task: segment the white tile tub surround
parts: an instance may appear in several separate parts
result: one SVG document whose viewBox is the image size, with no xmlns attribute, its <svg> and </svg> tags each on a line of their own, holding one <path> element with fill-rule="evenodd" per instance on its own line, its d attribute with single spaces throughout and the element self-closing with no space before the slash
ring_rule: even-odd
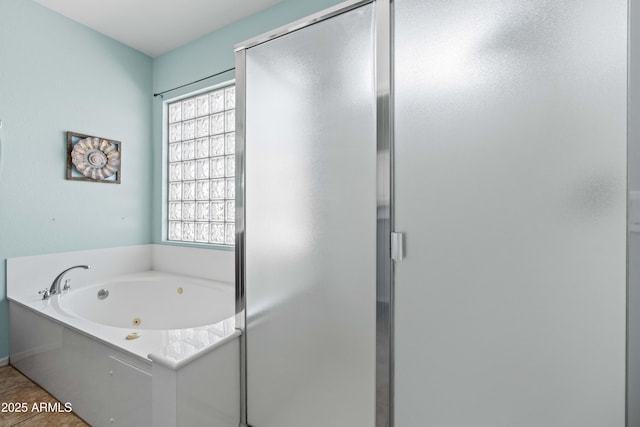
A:
<svg viewBox="0 0 640 427">
<path fill-rule="evenodd" d="M 79 269 L 68 272 L 64 279 L 72 279 L 71 286 L 79 286 L 87 282 L 133 273 L 152 270 L 178 274 L 225 282 L 233 284 L 235 280 L 235 251 L 227 251 L 171 245 L 150 244 L 152 245 L 143 245 L 30 256 L 7 259 L 7 298 L 17 299 L 37 297 L 39 291 L 50 287 L 55 277 L 65 269 L 72 266 L 85 264 L 91 266 L 90 270 Z"/>
<path fill-rule="evenodd" d="M 59 273 L 70 266 L 88 264 L 92 268 L 69 271 L 65 277 L 72 279 L 70 292 L 112 279 L 125 278 L 129 275 L 140 276 L 149 275 L 154 264 L 156 273 L 180 274 L 210 280 L 215 276 L 228 277 L 233 271 L 233 253 L 203 249 L 160 245 L 135 246 L 15 258 L 7 259 L 7 295 L 9 299 L 39 312 L 80 332 L 93 336 L 98 340 L 122 350 L 129 352 L 141 359 L 148 360 L 150 353 L 154 355 L 154 362 L 163 364 L 170 369 L 177 369 L 236 336 L 235 321 L 233 316 L 217 324 L 177 330 L 144 330 L 144 336 L 134 340 L 125 341 L 121 338 L 134 330 L 103 325 L 74 315 L 60 307 L 59 296 L 55 295 L 44 301 L 38 291 L 48 288 Z M 227 284 L 232 289 L 234 285 L 232 281 L 217 280 L 212 286 Z M 210 338 L 193 340 L 193 336 L 206 336 Z M 215 274 L 214 268 L 220 268 L 223 273 Z M 214 252 L 222 252 L 224 256 L 216 257 Z M 224 265 L 225 261 L 231 261 L 231 268 Z M 233 304 L 233 291 L 229 303 Z"/>
<path fill-rule="evenodd" d="M 221 250 L 205 249 L 173 245 L 167 245 L 153 244 L 151 254 L 152 254 L 151 265 L 153 270 L 197 277 L 230 283 L 234 283 L 235 279 L 235 252 L 231 250 Z"/>
<path fill-rule="evenodd" d="M 150 270 L 152 262 L 151 245 L 132 246 L 93 250 L 60 253 L 12 258 L 7 259 L 7 297 L 14 300 L 27 301 L 41 299 L 37 292 L 50 287 L 56 276 L 69 267 L 77 265 L 90 265 L 90 270 L 81 269 L 71 270 L 65 275 L 65 279 L 71 279 L 72 289 L 87 282 L 132 273 Z"/>
</svg>

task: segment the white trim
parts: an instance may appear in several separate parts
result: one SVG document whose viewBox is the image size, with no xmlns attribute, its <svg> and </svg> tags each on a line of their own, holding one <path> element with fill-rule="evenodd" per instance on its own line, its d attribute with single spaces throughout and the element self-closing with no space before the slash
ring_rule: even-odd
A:
<svg viewBox="0 0 640 427">
<path fill-rule="evenodd" d="M 0 367 L 1 367 L 9 365 L 9 356 L 0 359 Z"/>
</svg>

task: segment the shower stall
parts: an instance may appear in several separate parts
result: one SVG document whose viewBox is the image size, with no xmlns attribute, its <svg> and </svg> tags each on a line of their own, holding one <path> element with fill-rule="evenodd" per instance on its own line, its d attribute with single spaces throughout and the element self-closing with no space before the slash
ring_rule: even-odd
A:
<svg viewBox="0 0 640 427">
<path fill-rule="evenodd" d="M 242 424 L 254 427 L 398 426 L 489 427 L 622 427 L 626 425 L 627 319 L 627 1 L 471 0 L 350 1 L 236 46 L 237 105 L 237 321 L 242 327 Z"/>
</svg>

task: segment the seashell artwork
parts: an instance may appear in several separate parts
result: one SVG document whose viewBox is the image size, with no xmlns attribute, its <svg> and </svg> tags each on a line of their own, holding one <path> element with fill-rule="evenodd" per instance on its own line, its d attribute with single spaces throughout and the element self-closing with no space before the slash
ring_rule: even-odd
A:
<svg viewBox="0 0 640 427">
<path fill-rule="evenodd" d="M 119 176 L 121 160 L 120 142 L 97 137 L 67 132 L 67 141 L 69 153 L 69 159 L 77 172 L 74 171 L 68 161 L 67 170 L 67 179 L 91 180 L 94 181 L 119 183 Z M 72 176 L 75 173 L 79 172 L 85 178 Z"/>
</svg>

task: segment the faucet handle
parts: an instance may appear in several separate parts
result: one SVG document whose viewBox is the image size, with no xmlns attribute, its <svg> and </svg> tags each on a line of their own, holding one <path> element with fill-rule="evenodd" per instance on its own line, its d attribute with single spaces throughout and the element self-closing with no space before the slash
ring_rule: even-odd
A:
<svg viewBox="0 0 640 427">
<path fill-rule="evenodd" d="M 72 281 L 70 279 L 66 279 L 63 287 L 63 291 L 68 290 L 71 288 L 70 282 Z"/>
<path fill-rule="evenodd" d="M 42 299 L 45 300 L 49 298 L 50 297 L 50 293 L 48 288 L 46 288 L 43 290 L 38 292 L 38 294 L 42 294 L 43 295 Z"/>
</svg>

